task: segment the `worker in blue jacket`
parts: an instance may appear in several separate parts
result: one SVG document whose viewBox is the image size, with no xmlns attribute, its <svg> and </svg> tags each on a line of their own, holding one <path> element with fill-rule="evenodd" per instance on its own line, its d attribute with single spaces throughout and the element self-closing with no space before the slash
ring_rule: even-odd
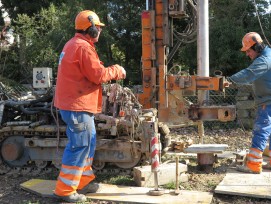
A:
<svg viewBox="0 0 271 204">
<path fill-rule="evenodd" d="M 248 153 L 246 156 L 246 161 L 245 165 L 240 165 L 236 167 L 237 170 L 243 172 L 260 174 L 263 168 L 271 169 L 271 163 L 267 163 L 266 165 L 263 165 L 263 159 L 262 155 L 265 148 L 268 140 L 271 136 L 271 49 L 263 43 L 261 36 L 255 32 L 249 32 L 243 37 L 242 42 L 243 47 L 242 47 L 241 51 L 246 52 L 246 55 L 253 61 L 250 66 L 229 77 L 229 79 L 232 83 L 241 84 L 252 84 L 255 97 L 255 104 L 257 108 L 257 111 L 253 129 L 253 134 L 252 143 Z M 269 148 L 269 154 L 271 157 L 271 151 Z M 268 147 L 271 148 L 271 143 Z"/>
</svg>

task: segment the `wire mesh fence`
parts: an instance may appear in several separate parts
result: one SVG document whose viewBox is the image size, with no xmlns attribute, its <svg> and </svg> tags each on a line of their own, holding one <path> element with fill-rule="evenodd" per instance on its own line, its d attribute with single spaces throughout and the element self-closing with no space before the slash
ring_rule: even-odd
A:
<svg viewBox="0 0 271 204">
<path fill-rule="evenodd" d="M 208 101 L 204 101 L 204 105 L 215 105 L 219 106 L 228 105 L 236 105 L 236 113 L 237 113 L 235 121 L 224 122 L 216 121 L 204 121 L 204 127 L 212 129 L 229 129 L 234 128 L 251 129 L 253 125 L 254 115 L 255 117 L 254 103 L 254 99 L 252 91 L 252 85 L 245 85 L 243 86 L 237 86 L 230 88 L 225 89 L 225 92 L 221 92 L 209 91 L 209 97 Z M 194 103 L 197 103 L 197 96 L 188 96 L 187 99 Z"/>
<path fill-rule="evenodd" d="M 234 128 L 251 129 L 253 125 L 253 121 L 255 117 L 254 102 L 254 96 L 252 93 L 252 86 L 247 85 L 245 86 L 235 86 L 227 89 L 223 92 L 209 91 L 209 96 L 207 101 L 204 101 L 202 105 L 206 105 L 210 106 L 214 105 L 217 106 L 232 105 L 236 105 L 237 112 L 237 116 L 235 120 L 230 122 L 212 121 L 204 121 L 204 127 L 211 129 L 230 129 Z M 27 91 L 25 86 L 21 86 L 13 85 L 13 89 L 12 89 L 14 93 L 24 93 Z M 185 99 L 193 103 L 194 104 L 198 104 L 197 94 L 189 96 L 185 96 Z M 130 86 L 129 88 L 134 90 L 134 92 L 137 93 L 142 93 L 142 87 L 140 86 L 136 87 L 141 91 L 135 90 L 135 86 Z M 3 91 L 0 85 L 0 92 Z"/>
<path fill-rule="evenodd" d="M 204 127 L 212 129 L 228 129 L 237 128 L 248 129 L 252 129 L 253 125 L 253 121 L 255 117 L 254 100 L 254 96 L 251 85 L 247 85 L 237 86 L 236 85 L 229 88 L 226 88 L 224 92 L 209 91 L 209 95 L 208 100 L 203 102 L 204 103 L 199 105 L 206 105 L 210 106 L 213 105 L 217 106 L 232 105 L 236 105 L 236 113 L 237 113 L 235 121 L 224 122 L 218 121 L 204 121 Z M 193 93 L 193 95 L 185 96 L 185 99 L 193 104 L 198 104 L 198 99 L 197 94 Z M 136 93 L 143 93 L 142 86 L 141 85 L 137 86 L 129 87 Z"/>
</svg>

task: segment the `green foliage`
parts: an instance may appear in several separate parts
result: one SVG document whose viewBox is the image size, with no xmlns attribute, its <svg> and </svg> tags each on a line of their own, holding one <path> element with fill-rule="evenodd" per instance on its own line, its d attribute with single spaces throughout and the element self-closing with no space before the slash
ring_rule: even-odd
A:
<svg viewBox="0 0 271 204">
<path fill-rule="evenodd" d="M 171 182 L 166 184 L 163 186 L 165 189 L 176 189 L 176 183 L 175 182 Z"/>
<path fill-rule="evenodd" d="M 13 19 L 13 26 L 15 33 L 19 36 L 20 40 L 18 44 L 19 48 L 14 50 L 18 52 L 15 59 L 8 59 L 11 61 L 16 61 L 17 64 L 11 68 L 14 77 L 26 82 L 31 79 L 30 75 L 33 67 L 42 66 L 52 67 L 56 72 L 58 56 L 64 45 L 74 34 L 74 19 L 78 12 L 85 9 L 89 9 L 95 11 L 106 25 L 97 44 L 97 49 L 100 57 L 106 66 L 117 63 L 125 67 L 127 71 L 127 75 L 137 75 L 125 81 L 131 85 L 133 79 L 140 79 L 141 36 L 141 24 L 140 15 L 145 2 L 137 1 L 129 2 L 116 0 L 108 2 L 103 0 L 98 2 L 94 1 L 89 2 L 85 0 L 79 1 L 62 1 L 57 3 L 53 1 L 49 6 L 46 1 L 42 1 L 41 7 L 33 5 L 27 12 L 19 6 L 22 5 L 17 1 L 4 1 L 4 5 L 7 11 L 11 11 L 14 6 L 18 6 L 18 11 Z M 19 70 L 23 67 L 23 71 Z M 136 82 L 141 84 L 141 81 Z"/>
<path fill-rule="evenodd" d="M 128 78 L 123 81 L 125 85 L 141 84 L 141 67 L 140 63 L 142 50 L 141 43 L 141 14 L 145 7 L 145 1 L 135 0 L 136 1 L 120 0 L 104 1 L 106 0 L 94 1 L 82 0 L 78 1 L 56 0 L 50 1 L 46 0 L 40 1 L 36 1 L 2 0 L 3 8 L 8 11 L 12 20 L 12 24 L 15 34 L 19 36 L 20 41 L 13 47 L 6 51 L 1 49 L 0 58 L 0 73 L 19 82 L 28 82 L 32 80 L 32 67 L 52 67 L 56 73 L 59 55 L 65 44 L 74 34 L 74 21 L 75 17 L 79 11 L 87 9 L 95 11 L 106 25 L 103 30 L 98 43 L 96 44 L 97 50 L 101 60 L 108 66 L 116 63 L 121 65 L 126 68 Z M 230 75 L 247 66 L 250 62 L 240 50 L 241 46 L 241 39 L 246 32 L 253 31 L 263 34 L 260 28 L 257 17 L 255 13 L 254 0 L 223 0 L 219 1 L 211 0 L 210 5 L 210 75 L 216 70 L 220 70 L 226 75 Z M 169 68 L 178 63 L 182 67 L 182 71 L 188 71 L 192 74 L 196 74 L 197 68 L 197 42 L 187 44 L 182 44 L 169 66 Z M 270 36 L 271 25 L 270 20 L 270 15 L 266 13 L 268 1 L 261 0 L 257 0 L 257 6 L 266 36 Z M 180 21 L 174 19 L 174 28 L 179 29 L 184 29 L 188 22 L 186 18 Z"/>
<path fill-rule="evenodd" d="M 247 32 L 245 28 L 247 17 L 252 10 L 253 9 L 253 5 L 247 1 L 242 0 L 240 1 L 228 0 L 224 0 L 219 2 L 215 1 L 211 1 L 211 13 L 212 17 L 210 21 L 210 74 L 215 70 L 221 70 L 224 74 L 229 75 L 233 74 L 238 69 L 246 67 L 248 65 L 249 61 L 245 59 L 244 53 L 240 52 L 241 46 L 242 48 L 241 40 L 245 33 Z"/>
<path fill-rule="evenodd" d="M 209 7 L 209 32 L 210 46 L 209 50 L 210 70 L 210 74 L 212 77 L 214 70 L 221 70 L 224 75 L 230 75 L 248 66 L 251 62 L 241 50 L 242 45 L 241 41 L 243 36 L 248 32 L 254 31 L 262 34 L 255 12 L 254 1 L 246 0 L 234 1 L 236 0 L 219 0 L 221 1 L 211 0 Z M 197 70 L 197 42 L 193 42 L 195 43 L 182 45 L 178 52 L 177 59 L 176 61 L 176 56 L 174 62 L 190 67 L 190 74 L 196 74 Z M 265 13 L 269 2 L 261 0 L 257 0 L 257 6 L 263 26 L 267 36 L 270 36 L 270 15 Z"/>
<path fill-rule="evenodd" d="M 0 77 L 0 82 L 4 84 L 4 86 L 8 88 L 10 87 L 14 87 L 23 86 L 21 84 L 16 81 L 12 80 L 12 79 L 1 76 Z"/>
<path fill-rule="evenodd" d="M 6 11 L 9 13 L 10 18 L 14 19 L 16 18 L 18 14 L 25 14 L 29 16 L 35 15 L 38 12 L 43 8 L 47 8 L 51 5 L 50 4 L 58 5 L 58 6 L 67 1 L 68 0 L 44 0 L 40 1 L 32 0 L 1 0 L 1 2 Z"/>
<path fill-rule="evenodd" d="M 106 183 L 116 185 L 121 185 L 132 186 L 136 186 L 136 184 L 132 177 L 128 175 L 120 175 L 104 174 L 98 174 L 96 179 L 98 183 L 99 182 Z"/>
<path fill-rule="evenodd" d="M 135 182 L 134 182 L 133 178 L 129 177 L 130 176 L 126 176 L 122 175 L 124 176 L 118 175 L 120 176 L 112 177 L 108 182 L 108 183 L 116 185 L 124 185 L 131 186 L 135 186 Z"/>
<path fill-rule="evenodd" d="M 17 53 L 18 53 L 18 49 L 15 47 L 14 47 L 8 50 L 1 50 L 0 55 L 0 75 L 4 76 L 9 79 L 17 79 L 20 77 L 19 60 Z"/>
<path fill-rule="evenodd" d="M 3 16 L 0 16 L 0 21 L 1 29 L 3 27 L 5 23 L 4 24 L 4 20 Z"/>
<path fill-rule="evenodd" d="M 98 44 L 97 45 L 100 57 L 107 65 L 117 63 L 126 68 L 127 73 L 127 77 L 124 81 L 125 84 L 131 84 L 131 82 L 135 84 L 141 83 L 140 76 L 140 69 L 141 47 L 141 12 L 144 10 L 145 2 L 138 0 L 132 1 L 128 1 L 114 0 L 110 2 L 106 1 L 106 12 L 103 16 L 106 14 L 106 18 L 104 18 L 106 25 Z"/>
<path fill-rule="evenodd" d="M 30 15 L 24 14 L 18 14 L 16 18 L 13 21 L 13 25 L 14 33 L 19 39 L 17 43 L 7 51 L 1 51 L 1 64 L 0 71 L 6 76 L 24 83 L 32 83 L 32 71 L 33 67 L 52 67 L 56 73 L 59 54 L 67 40 L 71 38 L 74 34 L 74 24 L 73 22 L 77 13 L 77 7 L 67 6 L 65 3 L 58 7 L 53 4 L 46 8 L 41 8 L 38 13 Z"/>
<path fill-rule="evenodd" d="M 25 14 L 18 14 L 17 18 L 14 20 L 15 24 L 14 28 L 15 32 L 19 37 L 18 47 L 19 46 L 17 58 L 20 66 L 27 70 L 26 72 L 22 72 L 20 77 L 27 81 L 31 78 L 30 77 L 29 73 L 32 73 L 32 67 L 48 67 L 57 68 L 57 63 L 58 53 L 56 48 L 57 44 L 61 39 L 56 39 L 55 33 L 59 32 L 59 16 L 61 16 L 60 12 L 53 4 L 47 9 L 42 9 L 39 13 L 32 16 L 29 16 Z M 59 38 L 62 36 L 58 36 Z"/>
</svg>

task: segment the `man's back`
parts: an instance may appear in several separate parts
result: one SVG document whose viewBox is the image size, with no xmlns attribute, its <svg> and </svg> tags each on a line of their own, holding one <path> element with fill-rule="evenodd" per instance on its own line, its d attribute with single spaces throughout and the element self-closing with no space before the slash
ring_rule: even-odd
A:
<svg viewBox="0 0 271 204">
<path fill-rule="evenodd" d="M 257 63 L 257 68 L 256 66 L 257 72 L 255 72 L 258 77 L 253 83 L 253 85 L 255 96 L 255 101 L 257 105 L 267 104 L 271 104 L 271 48 L 267 47 L 266 47 L 259 58 L 255 59 L 255 63 Z"/>
</svg>

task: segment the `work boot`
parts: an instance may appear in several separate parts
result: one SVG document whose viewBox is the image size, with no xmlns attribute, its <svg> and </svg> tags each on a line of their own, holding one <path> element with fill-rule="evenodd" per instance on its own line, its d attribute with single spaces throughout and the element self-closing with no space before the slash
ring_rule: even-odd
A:
<svg viewBox="0 0 271 204">
<path fill-rule="evenodd" d="M 271 164 L 269 162 L 264 164 L 263 163 L 262 168 L 267 170 L 271 170 Z"/>
<path fill-rule="evenodd" d="M 84 187 L 85 188 L 79 190 L 79 188 L 77 191 L 78 193 L 83 194 L 92 193 L 96 193 L 98 190 L 100 186 L 100 184 L 93 182 L 90 183 Z"/>
<path fill-rule="evenodd" d="M 87 201 L 87 199 L 85 195 L 79 194 L 77 192 L 70 195 L 66 196 L 61 196 L 54 194 L 55 197 L 63 200 L 69 203 L 72 203 L 83 202 Z"/>
<path fill-rule="evenodd" d="M 236 168 L 237 171 L 248 173 L 256 174 L 260 174 L 262 172 L 260 171 L 253 171 L 250 169 L 245 165 L 237 165 Z"/>
</svg>

